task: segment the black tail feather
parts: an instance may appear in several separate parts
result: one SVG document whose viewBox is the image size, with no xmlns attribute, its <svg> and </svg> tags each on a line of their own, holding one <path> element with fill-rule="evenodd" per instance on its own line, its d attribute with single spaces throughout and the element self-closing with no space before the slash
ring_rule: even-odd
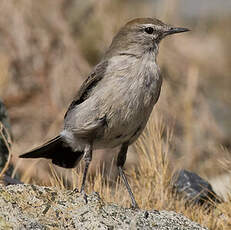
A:
<svg viewBox="0 0 231 230">
<path fill-rule="evenodd" d="M 26 153 L 19 156 L 21 158 L 43 158 L 52 159 L 52 163 L 65 168 L 74 168 L 78 163 L 81 159 L 83 155 L 83 151 L 78 151 L 74 152 L 71 147 L 67 146 L 60 136 L 57 136 L 43 145 L 39 147 L 34 149 L 31 151 Z"/>
</svg>

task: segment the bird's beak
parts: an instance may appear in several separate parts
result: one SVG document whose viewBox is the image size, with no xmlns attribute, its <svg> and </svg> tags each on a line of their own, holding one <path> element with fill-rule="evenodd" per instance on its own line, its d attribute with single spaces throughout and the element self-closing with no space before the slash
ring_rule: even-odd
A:
<svg viewBox="0 0 231 230">
<path fill-rule="evenodd" d="M 180 33 L 190 31 L 190 30 L 186 28 L 175 27 L 171 27 L 165 32 L 164 33 L 165 36 L 177 33 Z"/>
</svg>

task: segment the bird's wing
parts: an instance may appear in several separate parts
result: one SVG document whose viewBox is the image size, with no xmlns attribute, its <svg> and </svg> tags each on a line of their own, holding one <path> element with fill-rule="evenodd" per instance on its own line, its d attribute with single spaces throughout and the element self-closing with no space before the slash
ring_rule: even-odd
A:
<svg viewBox="0 0 231 230">
<path fill-rule="evenodd" d="M 64 117 L 65 119 L 67 115 L 76 105 L 80 104 L 88 98 L 90 92 L 102 78 L 103 77 L 107 67 L 108 63 L 108 61 L 102 61 L 97 65 L 88 77 L 83 83 L 80 88 L 80 89 L 72 102 L 69 107 Z"/>
</svg>

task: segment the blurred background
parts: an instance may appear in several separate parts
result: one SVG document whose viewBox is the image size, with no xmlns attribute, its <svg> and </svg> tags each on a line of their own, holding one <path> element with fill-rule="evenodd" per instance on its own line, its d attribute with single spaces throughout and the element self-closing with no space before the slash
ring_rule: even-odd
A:
<svg viewBox="0 0 231 230">
<path fill-rule="evenodd" d="M 27 182 L 36 181 L 36 183 L 49 184 L 50 168 L 46 160 L 18 160 L 17 155 L 29 150 L 56 135 L 61 130 L 64 114 L 82 82 L 87 76 L 92 68 L 101 58 L 118 29 L 131 19 L 138 17 L 155 17 L 169 24 L 190 28 L 191 32 L 170 37 L 161 42 L 158 60 L 164 80 L 161 95 L 153 113 L 154 118 L 163 122 L 164 129 L 162 138 L 169 149 L 168 154 L 170 165 L 174 170 L 184 168 L 195 172 L 212 182 L 217 191 L 222 188 L 223 193 L 230 180 L 229 172 L 231 147 L 231 51 L 231 32 L 230 28 L 231 18 L 231 1 L 225 0 L 155 0 L 119 0 L 115 1 L 109 0 L 58 0 L 54 1 L 48 0 L 33 1 L 27 0 L 1 0 L 0 5 L 0 97 L 7 107 L 10 119 L 14 141 L 12 151 L 14 156 L 13 162 L 17 170 L 23 171 L 21 180 Z M 112 156 L 116 155 L 116 149 L 98 151 L 94 155 L 94 162 L 91 168 L 92 175 L 98 167 L 103 165 L 104 173 L 110 171 L 112 179 L 116 177 L 117 171 L 110 164 Z M 138 164 L 136 155 L 139 154 L 139 142 L 129 148 L 129 155 L 125 167 L 129 168 Z M 169 129 L 171 133 L 171 141 L 166 138 Z M 149 138 L 155 138 L 155 133 L 149 133 Z M 152 118 L 148 125 L 152 127 Z M 61 168 L 55 168 L 59 173 Z M 68 173 L 65 169 L 61 173 Z M 147 154 L 155 154 L 154 151 Z"/>
</svg>

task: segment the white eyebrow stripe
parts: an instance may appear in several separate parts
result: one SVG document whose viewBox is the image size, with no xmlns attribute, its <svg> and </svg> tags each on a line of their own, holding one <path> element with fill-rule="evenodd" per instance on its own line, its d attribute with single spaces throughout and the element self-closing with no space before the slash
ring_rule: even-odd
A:
<svg viewBox="0 0 231 230">
<path fill-rule="evenodd" d="M 146 28 L 147 27 L 151 27 L 155 29 L 157 29 L 157 30 L 162 28 L 163 27 L 159 25 L 149 24 L 144 24 L 142 25 Z"/>
<path fill-rule="evenodd" d="M 144 24 L 145 27 L 153 27 L 155 25 L 151 24 Z"/>
</svg>

